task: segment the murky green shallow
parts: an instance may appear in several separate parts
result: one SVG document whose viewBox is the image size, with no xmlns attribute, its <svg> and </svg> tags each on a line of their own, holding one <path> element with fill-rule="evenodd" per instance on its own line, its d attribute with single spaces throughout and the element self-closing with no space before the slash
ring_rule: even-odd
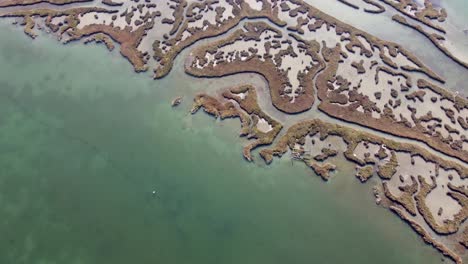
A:
<svg viewBox="0 0 468 264">
<path fill-rule="evenodd" d="M 111 55 L 101 46 L 70 45 L 65 47 L 46 37 L 31 42 L 20 30 L 7 25 L 0 25 L 0 264 L 76 264 L 217 263 L 361 263 L 441 263 L 441 255 L 425 244 L 408 226 L 387 210 L 375 206 L 369 185 L 362 185 L 353 177 L 350 166 L 346 166 L 326 184 L 300 163 L 293 165 L 287 157 L 267 166 L 258 160 L 254 163 L 246 163 L 241 156 L 242 140 L 238 138 L 238 120 L 219 122 L 202 113 L 192 116 L 188 114 L 192 93 L 208 83 L 181 74 L 179 66 L 165 80 L 155 81 L 146 76 L 133 73 L 130 65 L 115 52 Z M 180 108 L 171 109 L 170 100 L 179 94 L 188 94 Z"/>
</svg>

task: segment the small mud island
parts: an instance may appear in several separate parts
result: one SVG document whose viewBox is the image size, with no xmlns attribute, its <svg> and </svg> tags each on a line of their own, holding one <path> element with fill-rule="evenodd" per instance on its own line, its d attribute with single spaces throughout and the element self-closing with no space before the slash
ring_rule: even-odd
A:
<svg viewBox="0 0 468 264">
<path fill-rule="evenodd" d="M 262 90 L 246 78 L 238 78 L 238 82 L 228 87 L 210 87 L 210 91 L 192 95 L 182 95 L 173 99 L 172 106 L 180 105 L 183 96 L 193 98 L 193 115 L 201 109 L 216 118 L 239 118 L 241 135 L 250 141 L 242 150 L 246 161 L 257 161 L 255 150 L 268 165 L 277 157 L 288 156 L 292 159 L 302 162 L 325 181 L 332 180 L 334 171 L 340 170 L 340 159 L 354 164 L 357 181 L 372 184 L 377 203 L 393 212 L 415 230 L 424 241 L 456 263 L 462 263 L 468 247 L 468 228 L 465 223 L 468 216 L 468 99 L 456 93 L 451 92 L 443 75 L 428 67 L 423 60 L 398 43 L 398 39 L 385 40 L 344 22 L 301 0 L 111 0 L 11 0 L 0 3 L 0 18 L 23 27 L 28 36 L 35 39 L 42 32 L 55 36 L 62 42 L 103 43 L 109 51 L 116 50 L 133 65 L 135 72 L 151 72 L 156 80 L 170 73 L 177 55 L 188 49 L 184 65 L 186 73 L 197 78 L 222 78 L 226 76 L 260 75 L 268 90 Z M 393 25 L 411 30 L 427 39 L 427 45 L 432 45 L 453 62 L 468 71 L 467 56 L 456 44 L 456 33 L 450 25 L 450 16 L 445 9 L 429 1 L 395 0 L 339 0 L 335 2 L 349 6 L 349 12 L 366 12 L 370 16 L 382 16 L 390 12 Z"/>
</svg>

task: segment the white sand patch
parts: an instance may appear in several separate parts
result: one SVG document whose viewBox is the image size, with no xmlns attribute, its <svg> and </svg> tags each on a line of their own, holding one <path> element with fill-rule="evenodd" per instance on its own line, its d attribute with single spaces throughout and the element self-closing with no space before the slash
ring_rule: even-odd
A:
<svg viewBox="0 0 468 264">
<path fill-rule="evenodd" d="M 256 126 L 259 131 L 263 133 L 267 133 L 274 129 L 272 127 L 265 119 L 261 118 L 258 121 L 257 126 Z"/>
<path fill-rule="evenodd" d="M 263 7 L 263 5 L 261 1 L 253 0 L 245 0 L 246 3 L 253 9 L 259 11 L 261 11 Z"/>
</svg>

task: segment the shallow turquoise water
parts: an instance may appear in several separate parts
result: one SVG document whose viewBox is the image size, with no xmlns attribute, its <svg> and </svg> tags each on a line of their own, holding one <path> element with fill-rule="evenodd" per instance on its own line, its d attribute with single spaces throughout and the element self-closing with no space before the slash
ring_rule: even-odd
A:
<svg viewBox="0 0 468 264">
<path fill-rule="evenodd" d="M 374 204 L 369 185 L 362 185 L 352 176 L 351 167 L 346 167 L 326 184 L 300 164 L 292 165 L 288 159 L 277 160 L 270 166 L 245 162 L 241 157 L 242 140 L 238 139 L 238 122 L 234 120 L 218 122 L 202 113 L 192 116 L 187 113 L 191 98 L 186 97 L 181 108 L 171 109 L 170 100 L 175 96 L 204 86 L 204 82 L 180 75 L 180 68 L 162 81 L 154 81 L 143 75 L 133 73 L 129 64 L 117 54 L 109 54 L 102 46 L 60 45 L 53 40 L 43 37 L 33 42 L 16 29 L 1 24 L 0 32 L 0 193 L 0 263 L 76 264 L 111 263 L 346 263 L 440 263 L 441 256 L 432 248 L 425 245 L 413 231 L 395 216 Z"/>
</svg>

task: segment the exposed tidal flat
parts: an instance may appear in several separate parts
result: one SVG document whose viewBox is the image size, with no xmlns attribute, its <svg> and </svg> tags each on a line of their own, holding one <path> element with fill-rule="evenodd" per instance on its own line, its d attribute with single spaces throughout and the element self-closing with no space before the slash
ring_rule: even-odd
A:
<svg viewBox="0 0 468 264">
<path fill-rule="evenodd" d="M 395 42 L 403 46 L 422 61 L 427 66 L 439 74 L 445 79 L 447 87 L 453 91 L 457 91 L 464 96 L 468 96 L 468 88 L 466 88 L 466 69 L 460 65 L 455 63 L 435 46 L 431 42 L 428 38 L 413 29 L 401 25 L 392 20 L 392 16 L 399 13 L 390 7 L 386 7 L 386 12 L 378 15 L 367 13 L 361 10 L 358 12 L 352 12 L 353 9 L 337 1 L 306 0 L 306 2 L 311 4 L 328 14 L 382 39 Z M 466 15 L 468 12 L 468 4 L 463 0 L 453 0 L 449 1 L 440 1 L 441 6 L 445 8 L 449 14 L 448 21 L 451 30 L 457 31 L 457 35 L 450 40 L 457 44 L 460 49 L 459 57 L 464 57 L 468 56 L 468 35 L 461 32 L 468 29 L 468 25 L 466 22 Z"/>
<path fill-rule="evenodd" d="M 237 120 L 218 122 L 204 114 L 188 115 L 190 104 L 184 102 L 179 108 L 171 109 L 170 102 L 175 96 L 184 95 L 187 100 L 201 89 L 210 89 L 210 80 L 195 79 L 186 75 L 178 64 L 165 79 L 154 81 L 142 74 L 135 74 L 128 63 L 117 53 L 109 54 L 103 46 L 62 45 L 45 36 L 32 42 L 18 29 L 0 25 L 0 109 L 0 216 L 0 263 L 312 263 L 441 263 L 440 255 L 428 246 L 399 219 L 386 210 L 375 206 L 370 189 L 373 184 L 361 185 L 354 176 L 351 167 L 345 165 L 330 182 L 324 183 L 301 163 L 294 164 L 286 157 L 267 166 L 260 162 L 247 164 L 240 155 L 242 147 Z"/>
</svg>

